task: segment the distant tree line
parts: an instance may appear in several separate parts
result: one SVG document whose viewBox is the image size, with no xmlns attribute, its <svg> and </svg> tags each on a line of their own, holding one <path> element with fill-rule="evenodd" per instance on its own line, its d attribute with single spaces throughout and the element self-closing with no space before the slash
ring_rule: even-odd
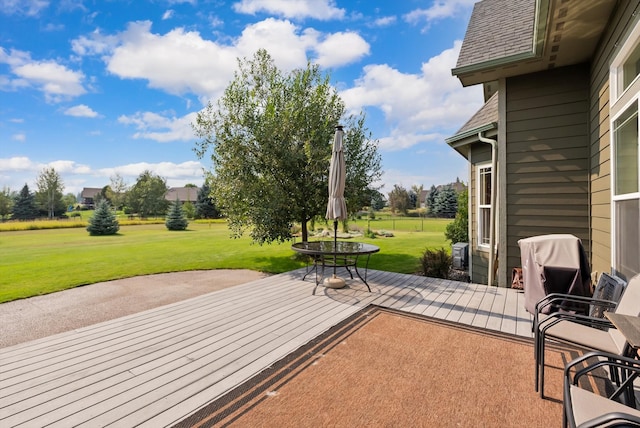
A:
<svg viewBox="0 0 640 428">
<path fill-rule="evenodd" d="M 398 213 L 402 215 L 407 215 L 410 210 L 425 208 L 425 214 L 430 217 L 443 218 L 454 218 L 458 210 L 458 195 L 467 188 L 458 179 L 455 183 L 439 186 L 432 185 L 429 191 L 425 192 L 422 185 L 418 186 L 414 185 L 409 189 L 396 184 L 388 194 L 388 204 L 392 213 Z M 426 193 L 426 197 L 422 198 Z"/>
<path fill-rule="evenodd" d="M 0 220 L 33 220 L 39 218 L 59 218 L 67 216 L 69 212 L 79 208 L 78 199 L 71 193 L 64 194 L 64 184 L 60 175 L 52 168 L 44 168 L 39 174 L 36 180 L 36 188 L 33 192 L 26 183 L 18 193 L 5 186 L 0 192 Z M 164 217 L 167 213 L 171 202 L 165 199 L 165 195 L 169 189 L 165 179 L 149 171 L 144 171 L 132 186 L 127 186 L 122 177 L 117 174 L 111 178 L 111 183 L 101 189 L 94 199 L 94 203 L 106 202 L 112 210 L 122 210 L 127 214 L 135 214 L 141 217 Z M 211 195 L 211 188 L 206 182 L 199 190 L 195 204 L 188 201 L 181 207 L 187 217 L 192 218 L 218 218 L 220 213 Z M 198 187 L 192 184 L 185 187 Z"/>
</svg>

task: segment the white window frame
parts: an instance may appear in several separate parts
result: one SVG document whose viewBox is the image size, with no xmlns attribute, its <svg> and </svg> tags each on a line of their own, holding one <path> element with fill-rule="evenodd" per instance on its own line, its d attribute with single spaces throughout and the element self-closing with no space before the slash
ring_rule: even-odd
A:
<svg viewBox="0 0 640 428">
<path fill-rule="evenodd" d="M 640 20 L 623 44 L 611 63 L 610 70 L 610 97 L 611 101 L 610 110 L 610 151 L 611 175 L 611 261 L 614 272 L 620 264 L 617 250 L 618 246 L 616 240 L 617 236 L 616 211 L 618 202 L 632 200 L 640 200 L 640 167 L 638 174 L 638 191 L 620 195 L 616 195 L 617 168 L 616 163 L 616 142 L 615 121 L 636 104 L 640 112 L 640 75 L 636 76 L 632 82 L 625 88 L 620 87 L 622 79 L 622 67 L 640 42 Z M 639 148 L 637 161 L 640 166 L 640 136 L 638 142 Z M 635 118 L 640 122 L 640 114 Z"/>
<path fill-rule="evenodd" d="M 493 174 L 491 162 L 484 164 L 476 164 L 477 172 L 477 223 L 477 247 L 488 250 L 490 249 L 490 227 L 486 230 L 484 230 L 483 213 L 485 210 L 490 222 L 491 210 L 491 204 L 482 204 L 484 187 L 482 178 L 484 171 L 489 170 L 491 175 Z M 490 174 L 487 182 L 491 185 L 491 178 Z M 491 189 L 492 193 L 496 189 Z"/>
<path fill-rule="evenodd" d="M 640 42 L 640 20 L 634 28 L 615 57 L 611 64 L 610 71 L 610 94 L 613 105 L 640 79 L 640 75 L 636 76 L 635 78 L 627 88 L 621 88 L 622 74 L 623 72 L 622 67 L 632 53 L 638 42 Z"/>
</svg>

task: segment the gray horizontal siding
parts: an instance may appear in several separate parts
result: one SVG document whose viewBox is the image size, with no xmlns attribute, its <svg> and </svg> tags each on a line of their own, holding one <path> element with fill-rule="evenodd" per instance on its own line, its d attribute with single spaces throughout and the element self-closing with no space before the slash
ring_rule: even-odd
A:
<svg viewBox="0 0 640 428">
<path fill-rule="evenodd" d="M 517 240 L 531 236 L 552 233 L 570 233 L 580 237 L 588 246 L 589 228 L 589 71 L 585 64 L 507 79 L 506 86 L 506 164 L 507 238 L 508 258 L 501 268 L 507 270 L 507 276 L 512 268 L 521 265 Z"/>
</svg>

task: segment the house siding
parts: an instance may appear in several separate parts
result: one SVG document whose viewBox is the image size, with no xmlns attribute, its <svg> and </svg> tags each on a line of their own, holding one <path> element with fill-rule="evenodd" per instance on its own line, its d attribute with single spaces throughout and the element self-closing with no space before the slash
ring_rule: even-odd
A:
<svg viewBox="0 0 640 428">
<path fill-rule="evenodd" d="M 503 147 L 506 152 L 506 170 L 503 176 L 506 183 L 506 232 L 507 260 L 501 260 L 500 269 L 506 269 L 502 276 L 506 278 L 513 268 L 521 265 L 518 240 L 536 235 L 556 233 L 570 233 L 580 238 L 588 254 L 590 250 L 589 217 L 589 172 L 590 168 L 589 99 L 589 68 L 588 63 L 505 79 L 506 92 L 506 143 Z"/>
<path fill-rule="evenodd" d="M 634 18 L 633 14 L 638 2 L 624 2 L 619 3 L 602 38 L 592 61 L 590 83 L 591 89 L 590 122 L 591 126 L 590 139 L 591 156 L 590 163 L 591 204 L 590 209 L 591 222 L 590 226 L 591 246 L 590 258 L 593 272 L 610 272 L 612 264 L 611 255 L 611 186 L 610 129 L 610 107 L 609 68 L 617 47 L 623 44 L 627 33 L 633 26 Z"/>
</svg>

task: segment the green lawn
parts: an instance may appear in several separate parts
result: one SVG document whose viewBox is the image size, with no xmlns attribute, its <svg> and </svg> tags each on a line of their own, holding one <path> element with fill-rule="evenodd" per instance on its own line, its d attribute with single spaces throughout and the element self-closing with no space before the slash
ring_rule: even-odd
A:
<svg viewBox="0 0 640 428">
<path fill-rule="evenodd" d="M 202 269 L 243 268 L 272 273 L 278 273 L 304 266 L 304 262 L 298 259 L 290 248 L 291 243 L 266 245 L 262 246 L 251 243 L 249 238 L 231 239 L 225 223 L 199 223 L 191 222 L 187 231 L 168 231 L 163 224 L 121 226 L 119 234 L 112 236 L 90 236 L 84 228 L 72 228 L 0 232 L 0 302 L 43 294 L 97 282 L 146 274 Z M 395 231 L 393 238 L 357 239 L 378 245 L 382 250 L 371 257 L 370 267 L 374 269 L 414 274 L 419 268 L 418 260 L 425 248 L 450 247 L 444 236 L 444 229 L 449 221 L 425 220 L 425 231 Z M 359 226 L 366 225 L 366 219 Z"/>
</svg>

